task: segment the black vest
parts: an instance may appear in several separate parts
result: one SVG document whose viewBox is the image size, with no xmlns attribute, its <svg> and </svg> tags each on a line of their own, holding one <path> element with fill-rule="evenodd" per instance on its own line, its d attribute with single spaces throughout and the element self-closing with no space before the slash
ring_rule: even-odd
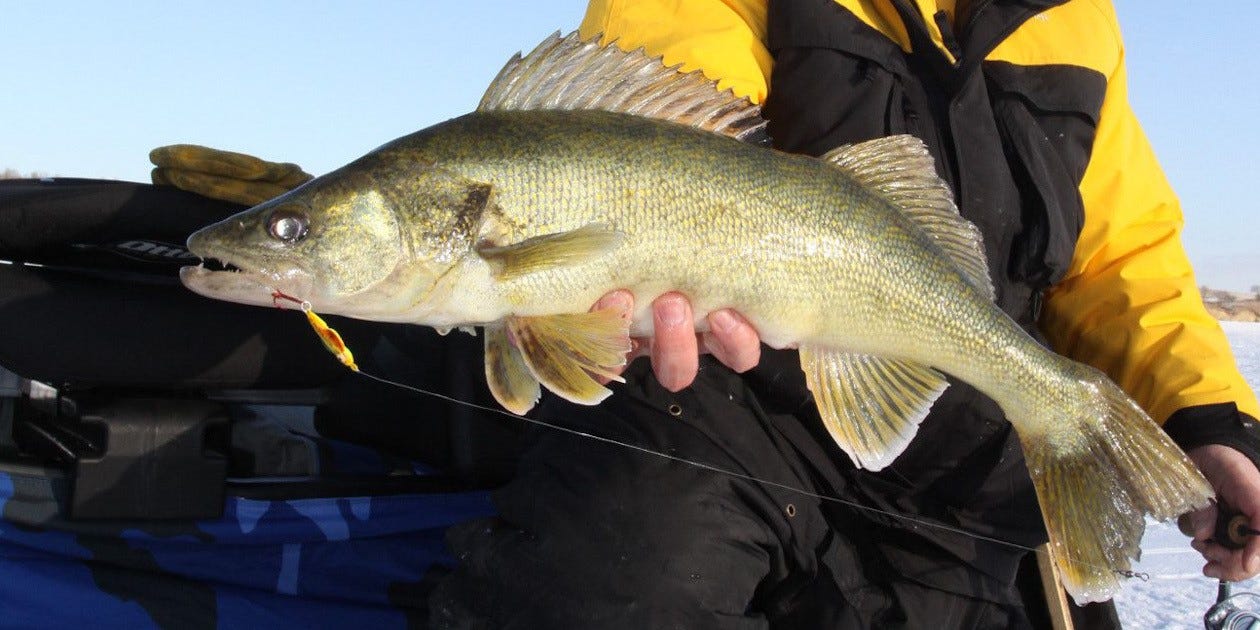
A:
<svg viewBox="0 0 1260 630">
<path fill-rule="evenodd" d="M 1066 273 L 1084 217 L 1078 189 L 1089 155 L 1107 81 L 1097 71 L 1071 66 L 1022 66 L 982 58 L 1030 17 L 1061 1 L 975 1 L 957 22 L 961 37 L 955 37 L 943 15 L 937 18 L 956 64 L 935 47 L 917 10 L 906 0 L 892 0 L 907 27 L 914 50 L 909 53 L 832 0 L 770 0 L 768 42 L 775 64 L 764 109 L 775 146 L 783 150 L 818 155 L 838 146 L 905 132 L 923 139 L 935 157 L 939 174 L 952 186 L 962 214 L 981 229 L 999 306 L 1036 337 L 1041 292 Z M 936 403 L 912 444 L 888 469 L 875 473 L 854 470 L 821 428 L 793 351 L 768 351 L 746 380 L 772 411 L 796 414 L 831 455 L 832 462 L 820 464 L 820 475 L 878 505 L 897 507 L 1008 541 L 1034 545 L 1044 540 L 1044 531 L 1017 439 L 994 401 L 956 379 Z M 1021 551 L 978 544 L 974 538 L 941 534 L 938 542 L 984 569 L 1005 574 Z"/>
</svg>

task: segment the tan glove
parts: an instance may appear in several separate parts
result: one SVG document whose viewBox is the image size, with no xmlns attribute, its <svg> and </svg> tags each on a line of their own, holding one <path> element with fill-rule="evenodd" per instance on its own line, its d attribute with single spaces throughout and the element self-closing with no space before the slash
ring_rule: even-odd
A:
<svg viewBox="0 0 1260 630">
<path fill-rule="evenodd" d="M 245 154 L 186 144 L 157 147 L 149 153 L 150 160 L 156 167 L 151 173 L 153 184 L 173 186 L 211 198 L 249 205 L 255 205 L 284 193 L 311 179 L 312 175 L 304 172 L 297 164 L 270 162 Z"/>
</svg>

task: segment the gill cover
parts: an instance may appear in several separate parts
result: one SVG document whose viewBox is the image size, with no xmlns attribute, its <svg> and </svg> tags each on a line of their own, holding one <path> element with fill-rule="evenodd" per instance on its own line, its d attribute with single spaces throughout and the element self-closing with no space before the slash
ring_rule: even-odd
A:
<svg viewBox="0 0 1260 630">
<path fill-rule="evenodd" d="M 290 248 L 311 260 L 317 287 L 321 286 L 325 304 L 352 297 L 337 304 L 338 313 L 383 316 L 406 310 L 419 301 L 471 250 L 491 202 L 491 185 L 464 177 L 412 156 L 398 156 L 386 151 L 365 157 L 330 175 L 331 185 L 313 191 L 307 234 L 292 241 Z M 270 229 L 273 239 L 285 243 L 284 235 L 301 233 L 302 220 L 277 207 Z"/>
<path fill-rule="evenodd" d="M 269 304 L 271 291 L 277 290 L 309 300 L 320 308 L 378 285 L 392 274 L 404 251 L 398 217 L 390 201 L 372 185 L 369 176 L 353 173 L 349 167 L 195 232 L 188 240 L 189 251 L 204 259 L 215 259 L 236 268 L 232 271 L 213 271 L 203 268 L 188 268 L 180 273 L 187 287 L 210 297 L 253 304 Z"/>
<path fill-rule="evenodd" d="M 391 185 L 385 186 L 387 199 L 398 210 L 402 244 L 406 256 L 411 264 L 431 267 L 430 273 L 441 275 L 471 250 L 487 217 L 487 209 L 491 207 L 492 185 L 473 180 L 427 163 L 422 167 L 402 170 L 396 175 L 398 179 Z M 395 163 L 406 164 L 405 159 Z"/>
<path fill-rule="evenodd" d="M 365 175 L 331 179 L 326 183 L 320 180 L 251 210 L 258 213 L 257 235 L 268 242 L 264 248 L 278 258 L 292 260 L 294 266 L 305 270 L 313 279 L 313 294 L 305 297 L 322 301 L 359 293 L 373 287 L 391 274 L 401 251 L 400 228 L 398 218 L 388 199 L 377 190 Z"/>
</svg>

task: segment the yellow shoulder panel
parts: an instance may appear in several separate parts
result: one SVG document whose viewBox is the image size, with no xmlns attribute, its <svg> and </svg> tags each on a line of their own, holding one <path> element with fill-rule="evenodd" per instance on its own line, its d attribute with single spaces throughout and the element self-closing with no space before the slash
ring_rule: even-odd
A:
<svg viewBox="0 0 1260 630">
<path fill-rule="evenodd" d="M 836 3 L 853 13 L 858 19 L 898 44 L 903 51 L 909 52 L 911 48 L 910 39 L 901 17 L 888 0 L 836 0 Z M 954 57 L 944 44 L 944 39 L 933 17 L 939 9 L 944 8 L 952 12 L 954 3 L 935 0 L 913 0 L 936 47 L 952 62 Z"/>
<path fill-rule="evenodd" d="M 662 55 L 667 65 L 682 63 L 685 71 L 700 69 L 709 77 L 718 81 L 720 89 L 732 88 L 737 94 L 762 103 L 766 94 L 773 60 L 766 46 L 767 0 L 691 0 L 684 2 L 665 0 L 591 0 L 579 30 L 585 38 L 603 33 L 605 42 L 615 40 L 620 47 L 627 49 L 644 48 L 650 55 Z M 908 51 L 910 47 L 908 36 L 899 16 L 887 0 L 837 0 L 837 3 Z M 926 19 L 927 26 L 936 45 L 948 55 L 934 20 Z M 915 0 L 920 11 L 929 18 L 936 10 L 935 0 Z"/>
<path fill-rule="evenodd" d="M 1115 16 L 1108 3 L 1101 3 L 1096 0 L 1073 0 L 1040 13 L 1027 20 L 1010 36 L 989 53 L 986 59 L 992 61 L 1003 61 L 1021 65 L 1039 65 L 1068 64 L 1092 69 L 1109 76 L 1119 64 L 1121 52 L 1120 38 Z"/>
<path fill-rule="evenodd" d="M 1182 407 L 1234 401 L 1243 412 L 1260 418 L 1260 404 L 1238 370 L 1221 326 L 1206 312 L 1180 238 L 1183 221 L 1181 207 L 1129 105 L 1122 47 L 1115 66 L 1107 71 L 1108 84 L 1090 162 L 1080 187 L 1085 210 L 1084 224 L 1067 277 L 1048 293 L 1041 326 L 1055 349 L 1104 370 L 1161 423 Z"/>
<path fill-rule="evenodd" d="M 773 60 L 766 46 L 766 0 L 691 0 L 687 2 L 664 0 L 591 0 L 580 28 L 581 35 L 588 37 L 603 33 L 605 42 L 615 40 L 620 47 L 631 50 L 643 47 L 648 54 L 662 56 L 666 65 L 682 64 L 685 71 L 700 69 L 710 78 L 718 81 L 719 89 L 733 89 L 736 94 L 760 103 L 765 99 Z"/>
</svg>

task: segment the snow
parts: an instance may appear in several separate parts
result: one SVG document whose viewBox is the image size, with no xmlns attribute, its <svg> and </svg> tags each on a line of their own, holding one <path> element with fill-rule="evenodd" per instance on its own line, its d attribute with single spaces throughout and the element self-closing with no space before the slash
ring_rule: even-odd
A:
<svg viewBox="0 0 1260 630">
<path fill-rule="evenodd" d="M 1134 570 L 1149 574 L 1148 582 L 1133 578 L 1115 599 L 1120 616 L 1125 628 L 1175 629 L 1203 628 L 1202 615 L 1215 600 L 1218 581 L 1203 576 L 1201 571 L 1205 562 L 1200 555 L 1189 547 L 1189 539 L 1180 533 L 1174 523 L 1157 523 L 1152 521 L 1147 523 L 1147 531 L 1142 544 L 1142 558 Z M 1222 326 L 1230 340 L 1240 371 L 1254 390 L 1260 391 L 1260 323 L 1223 322 Z M 1260 579 L 1253 579 L 1234 585 L 1234 591 L 1260 591 Z"/>
</svg>

